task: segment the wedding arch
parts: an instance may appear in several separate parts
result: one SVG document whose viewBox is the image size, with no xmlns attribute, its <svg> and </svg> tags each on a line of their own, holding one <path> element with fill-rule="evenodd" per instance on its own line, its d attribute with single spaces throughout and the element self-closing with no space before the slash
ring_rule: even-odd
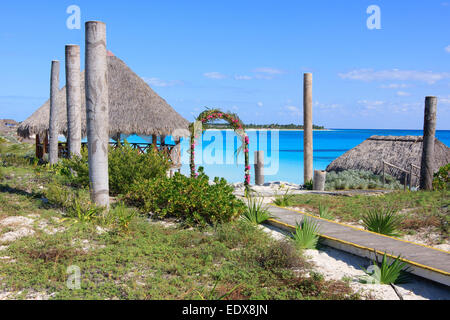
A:
<svg viewBox="0 0 450 320">
<path fill-rule="evenodd" d="M 238 151 L 243 150 L 245 162 L 245 170 L 244 185 L 246 190 L 249 190 L 250 178 L 250 170 L 251 168 L 249 164 L 249 138 L 244 129 L 244 124 L 236 114 L 228 112 L 224 112 L 219 109 L 208 109 L 200 113 L 195 122 L 190 125 L 191 136 L 190 137 L 190 165 L 191 177 L 195 177 L 197 176 L 195 164 L 195 149 L 196 143 L 195 139 L 197 139 L 199 134 L 204 131 L 203 125 L 217 120 L 225 120 L 229 125 L 241 139 L 242 144 Z"/>
</svg>

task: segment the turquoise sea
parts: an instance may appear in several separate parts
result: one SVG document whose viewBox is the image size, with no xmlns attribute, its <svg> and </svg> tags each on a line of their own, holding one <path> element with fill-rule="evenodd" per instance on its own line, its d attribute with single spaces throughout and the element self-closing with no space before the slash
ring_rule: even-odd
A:
<svg viewBox="0 0 450 320">
<path fill-rule="evenodd" d="M 269 131 L 247 130 L 250 140 L 250 157 L 252 180 L 253 184 L 254 169 L 253 165 L 254 151 L 263 150 L 265 154 L 265 181 L 286 181 L 299 184 L 303 182 L 303 130 L 275 130 Z M 230 182 L 241 182 L 244 178 L 244 166 L 243 153 L 240 153 L 236 162 L 236 151 L 241 144 L 240 140 L 232 130 L 206 130 L 203 135 L 196 150 L 196 166 L 204 166 L 206 174 L 212 179 L 216 176 L 223 177 Z M 422 135 L 422 130 L 391 130 L 369 129 L 332 129 L 325 131 L 314 131 L 313 136 L 314 158 L 314 169 L 324 169 L 335 159 L 373 135 L 414 135 L 418 136 Z M 182 173 L 189 174 L 189 139 L 183 139 L 181 144 L 182 160 Z M 450 130 L 438 130 L 436 134 L 437 138 L 446 145 L 450 147 Z M 130 142 L 151 142 L 151 138 L 134 136 L 130 136 L 126 138 Z M 174 143 L 169 136 L 165 142 Z"/>
</svg>

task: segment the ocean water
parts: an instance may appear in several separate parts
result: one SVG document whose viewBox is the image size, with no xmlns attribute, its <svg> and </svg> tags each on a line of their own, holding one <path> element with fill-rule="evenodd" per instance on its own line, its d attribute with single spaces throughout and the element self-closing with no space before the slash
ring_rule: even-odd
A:
<svg viewBox="0 0 450 320">
<path fill-rule="evenodd" d="M 247 130 L 250 141 L 250 158 L 252 182 L 254 184 L 254 151 L 263 149 L 265 157 L 265 182 L 276 181 L 285 181 L 299 184 L 303 183 L 303 130 Z M 241 144 L 240 139 L 232 130 L 207 130 L 203 134 L 196 147 L 196 167 L 203 166 L 206 174 L 212 179 L 217 176 L 225 178 L 229 182 L 242 182 L 244 178 L 244 162 L 243 151 L 236 156 L 236 152 Z M 313 131 L 313 139 L 314 159 L 313 163 L 314 169 L 324 169 L 335 159 L 373 135 L 409 135 L 422 136 L 422 130 L 391 130 L 369 129 L 333 129 L 325 131 Z M 182 165 L 181 172 L 189 175 L 189 139 L 183 139 L 181 143 Z M 438 130 L 435 137 L 448 146 L 450 145 L 450 130 Z M 129 142 L 151 142 L 151 138 L 135 136 L 126 137 Z M 166 138 L 166 143 L 173 143 L 170 137 Z"/>
</svg>

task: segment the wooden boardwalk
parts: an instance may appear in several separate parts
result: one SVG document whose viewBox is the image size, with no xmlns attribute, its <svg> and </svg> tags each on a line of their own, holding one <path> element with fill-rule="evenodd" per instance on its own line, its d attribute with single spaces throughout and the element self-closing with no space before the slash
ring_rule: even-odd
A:
<svg viewBox="0 0 450 320">
<path fill-rule="evenodd" d="M 382 235 L 344 224 L 319 218 L 300 211 L 278 207 L 273 205 L 269 205 L 269 210 L 274 217 L 268 223 L 277 227 L 291 232 L 294 230 L 296 223 L 301 222 L 305 216 L 309 217 L 315 220 L 319 223 L 321 239 L 324 244 L 348 252 L 371 259 L 375 259 L 375 251 L 380 259 L 385 252 L 391 257 L 396 257 L 401 255 L 401 259 L 409 265 L 413 274 L 450 286 L 450 252 L 445 251 L 387 236 Z"/>
</svg>

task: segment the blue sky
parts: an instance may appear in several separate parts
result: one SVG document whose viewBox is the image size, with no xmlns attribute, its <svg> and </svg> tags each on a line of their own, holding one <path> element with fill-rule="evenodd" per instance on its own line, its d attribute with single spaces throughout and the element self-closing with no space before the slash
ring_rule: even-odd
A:
<svg viewBox="0 0 450 320">
<path fill-rule="evenodd" d="M 438 129 L 450 129 L 450 0 L 427 1 L 333 0 L 301 1 L 222 0 L 148 1 L 129 0 L 89 1 L 17 1 L 2 1 L 0 13 L 0 118 L 25 119 L 48 98 L 50 63 L 54 58 L 64 62 L 64 46 L 69 43 L 80 44 L 84 53 L 84 21 L 99 20 L 106 22 L 108 48 L 126 63 L 181 114 L 190 120 L 207 106 L 237 112 L 246 123 L 302 123 L 302 73 L 312 71 L 314 79 L 314 123 L 331 128 L 361 128 L 420 129 L 423 125 L 423 107 L 425 95 L 438 95 Z M 66 8 L 77 4 L 81 10 L 81 30 L 68 30 Z M 381 12 L 381 29 L 369 30 L 365 22 L 370 15 L 365 12 L 369 5 L 379 5 Z M 61 86 L 65 83 L 62 64 Z"/>
</svg>

